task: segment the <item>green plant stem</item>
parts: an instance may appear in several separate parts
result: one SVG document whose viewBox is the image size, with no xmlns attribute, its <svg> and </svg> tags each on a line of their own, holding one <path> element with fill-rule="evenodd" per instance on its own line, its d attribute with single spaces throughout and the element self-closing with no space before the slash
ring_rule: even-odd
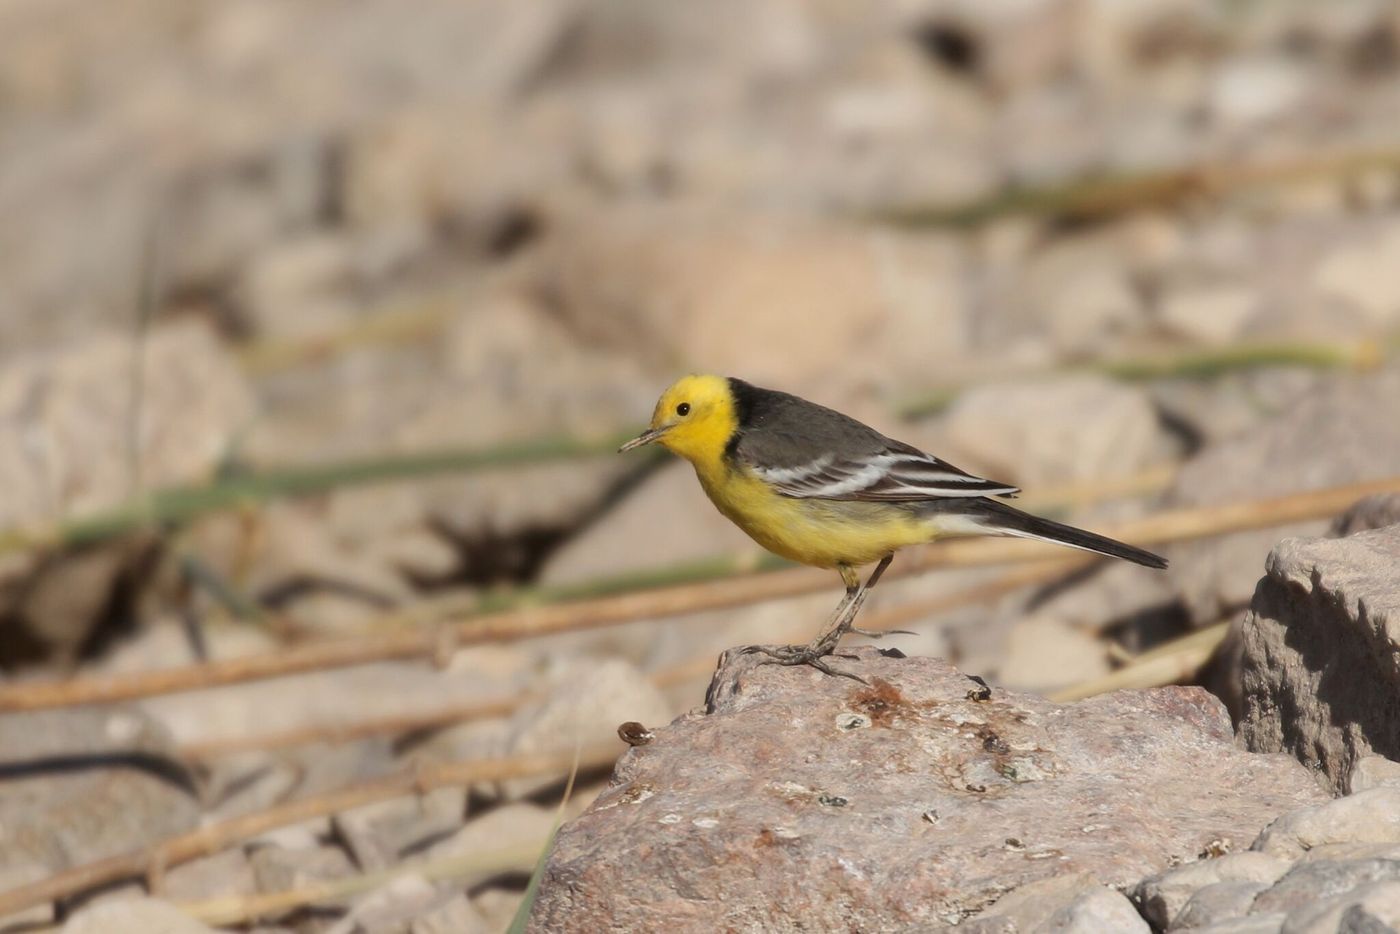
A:
<svg viewBox="0 0 1400 934">
<path fill-rule="evenodd" d="M 156 491 L 101 512 L 53 524 L 14 527 L 0 532 L 0 553 L 34 548 L 83 546 L 152 525 L 177 526 L 215 512 L 250 506 L 274 499 L 324 493 L 337 488 L 512 466 L 544 463 L 610 454 L 631 435 L 590 439 L 550 438 L 483 449 L 450 448 L 413 454 L 360 459 L 320 465 L 273 468 L 223 476 L 208 483 Z"/>
<path fill-rule="evenodd" d="M 1315 369 L 1363 369 L 1379 365 L 1400 350 L 1400 336 L 1377 340 L 1364 340 L 1351 343 L 1255 342 L 1126 358 L 1083 361 L 1055 367 L 1004 370 L 979 374 L 959 385 L 942 387 L 907 399 L 896 407 L 899 417 L 909 420 L 929 417 L 943 411 L 966 389 L 995 380 L 1025 380 L 1060 374 L 1093 373 L 1127 381 L 1144 381 L 1156 379 L 1210 379 L 1229 373 L 1275 366 L 1294 366 Z"/>
</svg>

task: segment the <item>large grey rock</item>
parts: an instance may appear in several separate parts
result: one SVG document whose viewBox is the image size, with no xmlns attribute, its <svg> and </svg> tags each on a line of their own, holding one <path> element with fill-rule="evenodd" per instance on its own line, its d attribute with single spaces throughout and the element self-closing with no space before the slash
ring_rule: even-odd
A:
<svg viewBox="0 0 1400 934">
<path fill-rule="evenodd" d="M 1306 772 L 1284 757 L 1247 754 L 1235 746 L 1223 707 L 1197 688 L 1115 693 L 1069 706 L 998 690 L 982 703 L 968 696 L 977 686 L 941 660 L 888 658 L 867 647 L 835 662 L 869 680 L 868 686 L 802 669 L 755 665 L 755 656 L 726 655 L 712 685 L 709 712 L 684 716 L 620 760 L 612 787 L 557 837 L 531 921 L 539 931 L 638 927 L 659 916 L 676 930 L 808 925 L 814 928 L 917 929 L 964 920 L 1016 887 L 1064 874 L 1085 873 L 1107 885 L 1127 885 L 1174 859 L 1190 858 L 1220 839 L 1249 839 L 1277 812 L 1325 797 Z"/>
<path fill-rule="evenodd" d="M 1209 506 L 1391 476 L 1400 460 L 1400 421 L 1380 400 L 1400 398 L 1400 371 L 1391 370 L 1367 376 L 1338 379 L 1305 397 L 1269 421 L 1234 439 L 1211 445 L 1184 466 L 1169 497 L 1172 505 L 1182 507 Z M 1207 622 L 1247 603 L 1270 548 L 1286 537 L 1322 534 L 1328 523 L 1318 520 L 1171 546 L 1165 552 L 1172 562 L 1170 572 L 1195 620 Z"/>
<path fill-rule="evenodd" d="M 1245 706 L 1239 734 L 1250 749 L 1269 752 L 1288 751 L 1319 773 L 1334 789 L 1342 789 L 1356 761 L 1373 753 L 1400 759 L 1400 723 L 1396 720 L 1392 698 L 1400 688 L 1400 656 L 1397 652 L 1397 629 L 1400 625 L 1400 526 L 1390 526 L 1340 539 L 1284 540 L 1269 556 L 1266 576 L 1260 580 L 1251 609 L 1241 626 L 1243 648 L 1241 680 Z"/>
<path fill-rule="evenodd" d="M 38 863 L 53 871 L 132 850 L 194 827 L 199 815 L 193 778 L 175 758 L 167 733 L 134 709 L 79 708 L 6 715 L 0 721 L 0 868 Z"/>
</svg>

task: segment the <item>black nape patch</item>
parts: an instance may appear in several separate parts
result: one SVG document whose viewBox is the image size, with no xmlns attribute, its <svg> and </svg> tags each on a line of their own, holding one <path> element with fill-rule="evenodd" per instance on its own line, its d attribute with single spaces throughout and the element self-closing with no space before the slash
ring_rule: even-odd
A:
<svg viewBox="0 0 1400 934">
<path fill-rule="evenodd" d="M 748 427 L 752 424 L 754 415 L 762 390 L 742 380 L 729 376 L 728 381 L 735 408 L 736 420 L 741 428 Z"/>
</svg>

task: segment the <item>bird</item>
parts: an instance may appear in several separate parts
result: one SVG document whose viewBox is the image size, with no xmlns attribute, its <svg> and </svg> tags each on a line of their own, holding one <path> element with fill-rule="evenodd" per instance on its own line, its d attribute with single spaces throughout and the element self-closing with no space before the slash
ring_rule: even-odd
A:
<svg viewBox="0 0 1400 934">
<path fill-rule="evenodd" d="M 765 549 L 797 563 L 838 571 L 847 591 L 816 639 L 806 645 L 748 646 L 745 651 L 768 654 L 765 663 L 811 666 L 827 674 L 865 680 L 825 662 L 847 632 L 876 637 L 886 634 L 854 628 L 861 605 L 900 549 L 949 536 L 976 535 L 1014 536 L 1059 544 L 1160 569 L 1168 563 L 1156 554 L 1094 533 L 1023 512 L 1003 502 L 1021 492 L 1016 486 L 978 477 L 835 410 L 782 391 L 762 388 L 733 377 L 691 373 L 677 380 L 659 396 L 648 429 L 619 448 L 620 454 L 655 442 L 692 463 L 702 489 L 717 509 Z M 873 563 L 877 565 L 863 584 L 857 569 Z"/>
</svg>

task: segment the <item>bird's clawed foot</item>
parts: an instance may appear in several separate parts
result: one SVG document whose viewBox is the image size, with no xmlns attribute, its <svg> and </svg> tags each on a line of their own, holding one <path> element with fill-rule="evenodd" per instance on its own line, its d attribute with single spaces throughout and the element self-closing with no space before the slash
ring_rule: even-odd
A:
<svg viewBox="0 0 1400 934">
<path fill-rule="evenodd" d="M 869 684 L 861 677 L 852 673 L 833 668 L 825 660 L 832 657 L 855 659 L 855 656 L 834 653 L 835 641 L 820 640 L 812 644 L 799 646 L 769 646 L 751 645 L 743 649 L 744 654 L 759 653 L 770 656 L 759 664 L 776 664 L 785 666 L 808 665 L 828 675 L 844 677 L 857 681 L 863 684 Z"/>
</svg>

